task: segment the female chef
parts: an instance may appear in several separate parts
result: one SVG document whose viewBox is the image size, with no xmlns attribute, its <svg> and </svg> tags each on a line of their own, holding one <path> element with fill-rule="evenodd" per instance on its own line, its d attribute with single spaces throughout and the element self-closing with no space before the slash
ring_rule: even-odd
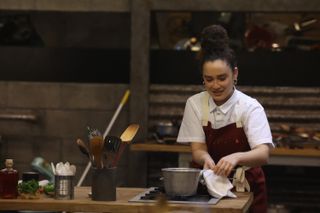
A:
<svg viewBox="0 0 320 213">
<path fill-rule="evenodd" d="M 251 168 L 245 172 L 245 174 L 255 198 L 249 212 L 263 213 L 267 211 L 267 199 L 264 173 L 260 166 L 267 163 L 269 156 L 270 149 L 274 147 L 271 133 L 267 118 L 263 107 L 254 99 L 236 89 L 236 85 L 238 76 L 238 70 L 233 50 L 229 46 L 229 41 L 227 33 L 225 29 L 218 25 L 213 25 L 205 28 L 202 32 L 200 63 L 205 91 L 199 93 L 192 96 L 187 100 L 177 142 L 191 142 L 193 161 L 199 165 L 206 169 L 212 169 L 216 175 L 229 176 L 234 169 L 238 166 L 246 166 Z"/>
</svg>

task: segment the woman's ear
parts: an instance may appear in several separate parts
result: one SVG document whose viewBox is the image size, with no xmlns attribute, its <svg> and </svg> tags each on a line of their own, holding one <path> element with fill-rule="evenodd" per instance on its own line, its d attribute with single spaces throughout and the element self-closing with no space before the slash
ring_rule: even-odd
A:
<svg viewBox="0 0 320 213">
<path fill-rule="evenodd" d="M 236 67 L 234 67 L 233 74 L 233 78 L 234 80 L 238 79 L 238 68 Z"/>
</svg>

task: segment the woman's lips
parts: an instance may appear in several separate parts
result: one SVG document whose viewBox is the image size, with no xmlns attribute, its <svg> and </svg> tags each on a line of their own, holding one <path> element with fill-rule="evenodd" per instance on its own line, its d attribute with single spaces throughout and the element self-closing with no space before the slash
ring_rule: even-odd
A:
<svg viewBox="0 0 320 213">
<path fill-rule="evenodd" d="M 216 91 L 211 93 L 215 96 L 220 96 L 224 93 L 221 91 Z"/>
</svg>

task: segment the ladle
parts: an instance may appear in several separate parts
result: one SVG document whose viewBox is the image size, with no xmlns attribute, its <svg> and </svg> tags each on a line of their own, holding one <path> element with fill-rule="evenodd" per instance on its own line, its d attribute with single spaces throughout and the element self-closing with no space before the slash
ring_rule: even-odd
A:
<svg viewBox="0 0 320 213">
<path fill-rule="evenodd" d="M 120 138 L 116 136 L 106 136 L 106 138 L 104 140 L 104 150 L 106 157 L 106 161 L 108 161 L 104 164 L 107 165 L 108 167 L 112 167 L 112 162 L 116 153 L 117 153 L 122 142 Z"/>
<path fill-rule="evenodd" d="M 106 136 L 106 138 L 104 140 L 104 150 L 113 152 L 117 152 L 119 149 L 121 143 L 121 139 L 119 137 L 115 136 Z"/>
<path fill-rule="evenodd" d="M 130 144 L 132 140 L 136 134 L 139 128 L 139 125 L 137 124 L 132 124 L 128 126 L 125 131 L 121 134 L 120 138 L 121 140 L 121 144 L 119 149 L 117 153 L 116 154 L 115 158 L 113 159 L 112 166 L 113 167 L 117 166 L 119 160 L 125 148 L 126 144 Z"/>
</svg>

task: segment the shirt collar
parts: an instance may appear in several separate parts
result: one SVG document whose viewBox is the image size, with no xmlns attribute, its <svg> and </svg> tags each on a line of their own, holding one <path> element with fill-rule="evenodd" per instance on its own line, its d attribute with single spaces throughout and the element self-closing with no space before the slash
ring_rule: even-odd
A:
<svg viewBox="0 0 320 213">
<path fill-rule="evenodd" d="M 220 108 L 219 109 L 222 113 L 226 114 L 237 101 L 238 98 L 237 97 L 238 90 L 235 89 L 237 88 L 234 88 L 233 93 L 229 99 L 223 104 L 219 106 L 216 105 L 212 98 L 209 99 L 210 112 L 212 112 L 218 109 L 216 108 Z"/>
</svg>

